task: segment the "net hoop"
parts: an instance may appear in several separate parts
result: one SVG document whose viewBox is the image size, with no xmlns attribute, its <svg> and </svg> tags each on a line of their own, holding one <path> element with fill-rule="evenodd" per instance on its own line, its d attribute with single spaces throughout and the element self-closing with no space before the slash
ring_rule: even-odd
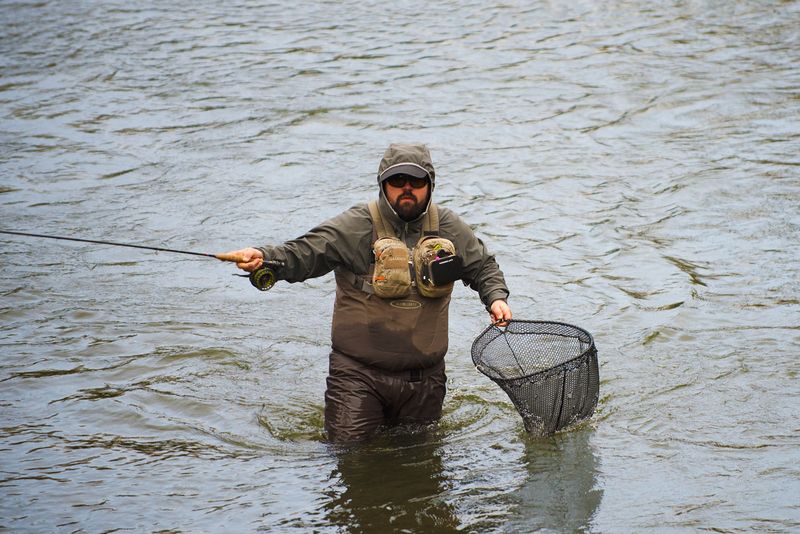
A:
<svg viewBox="0 0 800 534">
<path fill-rule="evenodd" d="M 511 320 L 503 326 L 490 325 L 473 342 L 471 351 L 473 362 L 478 370 L 501 387 L 507 394 L 522 418 L 527 432 L 539 435 L 548 435 L 592 415 L 597 404 L 599 395 L 599 376 L 597 352 L 593 337 L 584 329 L 567 323 L 550 321 Z"/>
<path fill-rule="evenodd" d="M 491 325 L 484 329 L 473 342 L 471 349 L 471 354 L 474 365 L 484 374 L 493 380 L 498 379 L 507 379 L 507 377 L 493 374 L 491 368 L 487 368 L 482 360 L 482 355 L 480 349 L 481 344 L 488 345 L 492 341 L 508 332 L 509 327 L 516 324 L 541 325 L 553 325 L 572 330 L 580 335 L 581 340 L 587 345 L 583 351 L 572 358 L 559 363 L 559 365 L 567 365 L 571 362 L 574 362 L 586 357 L 591 351 L 596 351 L 594 340 L 592 335 L 586 330 L 577 326 L 567 323 L 555 321 L 531 320 L 515 320 L 510 321 L 504 326 Z M 515 379 L 531 378 L 538 374 L 547 373 L 551 369 L 544 369 L 535 371 L 515 377 Z M 493 332 L 495 334 L 490 339 L 485 339 Z"/>
</svg>

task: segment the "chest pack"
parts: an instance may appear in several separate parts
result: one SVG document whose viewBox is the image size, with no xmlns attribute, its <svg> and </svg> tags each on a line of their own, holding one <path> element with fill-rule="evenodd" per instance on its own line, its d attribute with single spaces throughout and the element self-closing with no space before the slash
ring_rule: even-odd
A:
<svg viewBox="0 0 800 534">
<path fill-rule="evenodd" d="M 420 295 L 429 298 L 438 298 L 451 294 L 455 281 L 460 278 L 463 265 L 462 259 L 456 253 L 454 244 L 449 240 L 439 236 L 439 222 L 438 211 L 435 205 L 431 204 L 423 222 L 422 235 L 414 248 L 410 251 L 406 244 L 396 236 L 391 226 L 385 221 L 380 212 L 377 201 L 371 201 L 368 206 L 377 238 L 373 244 L 375 263 L 372 278 L 372 293 L 379 297 L 391 299 L 406 297 L 411 293 L 411 287 L 415 285 Z"/>
</svg>

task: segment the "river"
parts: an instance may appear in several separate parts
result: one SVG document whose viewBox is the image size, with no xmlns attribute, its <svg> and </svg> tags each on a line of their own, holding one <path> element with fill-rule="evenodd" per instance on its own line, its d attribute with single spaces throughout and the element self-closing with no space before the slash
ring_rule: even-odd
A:
<svg viewBox="0 0 800 534">
<path fill-rule="evenodd" d="M 528 435 L 507 396 L 471 364 L 470 344 L 490 321 L 474 292 L 459 285 L 451 306 L 448 390 L 442 422 L 427 429 L 390 429 L 361 447 L 341 451 L 325 442 L 322 419 L 334 282 L 332 275 L 258 292 L 228 264 L 209 259 L 90 244 L 0 235 L 0 532 L 641 532 L 645 531 L 790 532 L 800 530 L 800 50 L 800 2 L 793 0 L 550 2 L 416 1 L 174 1 L 5 1 L 0 6 L 0 228 L 205 252 L 281 242 L 376 194 L 375 173 L 388 143 L 420 141 L 429 145 L 437 171 L 436 201 L 462 215 L 495 253 L 508 281 L 515 318 L 573 323 L 593 334 L 600 360 L 600 401 L 592 419 L 545 439 Z"/>
</svg>

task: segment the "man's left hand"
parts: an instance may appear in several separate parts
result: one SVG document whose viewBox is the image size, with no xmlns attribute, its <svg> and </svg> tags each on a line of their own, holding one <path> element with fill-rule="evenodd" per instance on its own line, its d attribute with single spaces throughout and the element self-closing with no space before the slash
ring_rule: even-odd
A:
<svg viewBox="0 0 800 534">
<path fill-rule="evenodd" d="M 506 301 L 501 299 L 493 301 L 490 307 L 490 315 L 493 323 L 503 322 L 504 323 L 512 319 L 512 312 Z"/>
</svg>

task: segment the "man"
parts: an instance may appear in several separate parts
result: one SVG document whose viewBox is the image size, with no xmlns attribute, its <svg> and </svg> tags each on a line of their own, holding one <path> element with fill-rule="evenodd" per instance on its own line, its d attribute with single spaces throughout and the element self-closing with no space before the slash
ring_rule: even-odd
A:
<svg viewBox="0 0 800 534">
<path fill-rule="evenodd" d="M 332 347 L 325 399 L 325 426 L 329 439 L 337 443 L 365 440 L 383 424 L 428 423 L 440 419 L 446 384 L 444 359 L 448 344 L 448 311 L 453 280 L 459 279 L 477 291 L 493 322 L 510 320 L 513 315 L 506 301 L 509 292 L 496 261 L 466 223 L 454 213 L 431 202 L 436 177 L 428 148 L 417 144 L 392 144 L 385 152 L 378 169 L 379 196 L 377 202 L 355 206 L 295 239 L 278 246 L 247 248 L 229 253 L 243 270 L 251 272 L 260 267 L 265 259 L 280 264 L 276 277 L 294 283 L 334 271 L 337 286 L 332 325 Z"/>
</svg>

